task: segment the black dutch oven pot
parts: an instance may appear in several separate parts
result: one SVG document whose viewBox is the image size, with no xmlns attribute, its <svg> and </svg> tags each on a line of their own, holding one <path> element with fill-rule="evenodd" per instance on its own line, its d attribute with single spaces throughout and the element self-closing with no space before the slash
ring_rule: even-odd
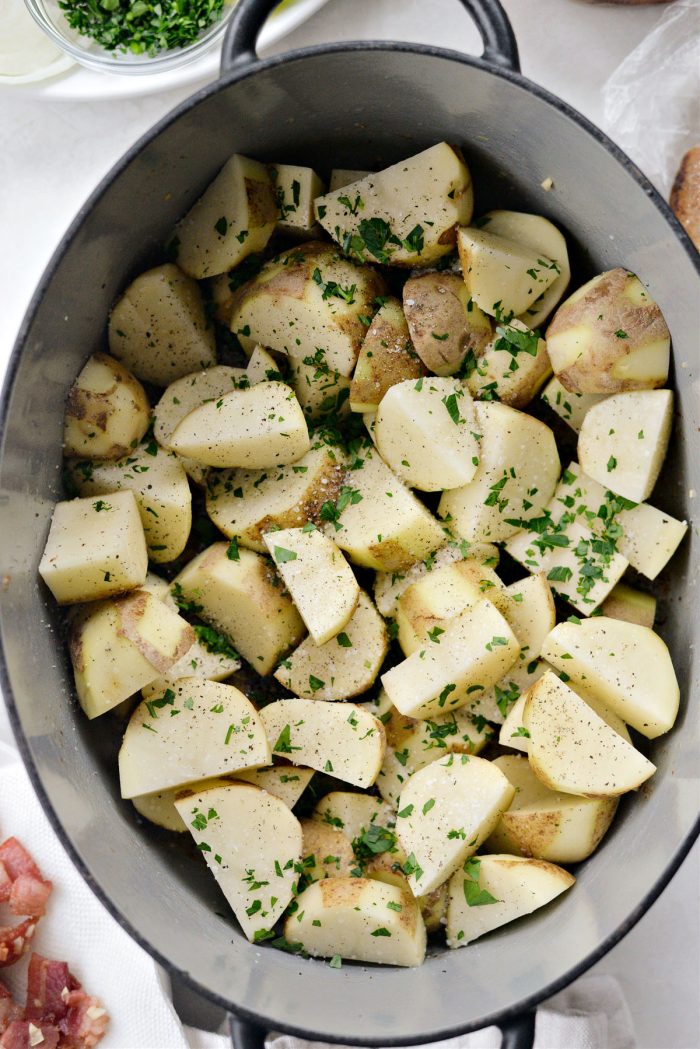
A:
<svg viewBox="0 0 700 1049">
<path fill-rule="evenodd" d="M 578 280 L 620 264 L 639 274 L 662 309 L 672 332 L 679 411 L 670 460 L 654 499 L 677 517 L 687 517 L 700 487 L 698 445 L 698 260 L 685 234 L 649 183 L 616 147 L 576 112 L 519 74 L 516 41 L 498 0 L 462 0 L 484 39 L 482 58 L 416 44 L 365 41 L 312 47 L 262 61 L 255 56 L 255 37 L 276 0 L 239 0 L 224 45 L 221 79 L 179 106 L 128 152 L 82 208 L 50 263 L 25 319 L 9 368 L 2 413 L 4 448 L 0 465 L 2 683 L 19 746 L 44 806 L 72 859 L 106 907 L 157 960 L 235 1016 L 232 1030 L 240 1047 L 253 1047 L 263 1029 L 272 1027 L 314 1038 L 371 1046 L 428 1042 L 497 1022 L 508 1045 L 526 1045 L 532 1022 L 516 1018 L 584 972 L 634 925 L 675 872 L 699 831 L 700 707 L 689 693 L 697 657 L 698 587 L 691 569 L 691 534 L 665 576 L 662 632 L 671 647 L 685 700 L 675 730 L 650 748 L 659 772 L 640 795 L 623 800 L 617 819 L 596 855 L 578 868 L 576 888 L 553 905 L 460 951 L 432 948 L 423 967 L 408 970 L 346 964 L 341 970 L 245 942 L 206 869 L 160 835 L 138 826 L 131 804 L 120 802 L 113 748 L 100 721 L 89 723 L 77 711 L 69 666 L 60 649 L 58 616 L 37 578 L 37 565 L 59 489 L 63 405 L 67 389 L 89 353 L 103 346 L 107 311 L 128 280 L 158 257 L 171 229 L 234 150 L 267 161 L 377 169 L 444 139 L 463 146 L 473 173 L 479 212 L 494 206 L 544 213 L 567 233 Z M 550 176 L 555 188 L 546 194 L 539 184 Z"/>
</svg>

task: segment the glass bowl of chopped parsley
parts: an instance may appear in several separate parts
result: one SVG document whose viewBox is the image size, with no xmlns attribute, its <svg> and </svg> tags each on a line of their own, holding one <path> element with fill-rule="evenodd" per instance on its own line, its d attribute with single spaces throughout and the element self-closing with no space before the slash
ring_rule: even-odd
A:
<svg viewBox="0 0 700 1049">
<path fill-rule="evenodd" d="M 80 64 L 93 70 L 119 74 L 148 74 L 182 66 L 200 57 L 221 39 L 235 0 L 25 0 L 26 6 L 39 25 L 58 46 Z"/>
</svg>

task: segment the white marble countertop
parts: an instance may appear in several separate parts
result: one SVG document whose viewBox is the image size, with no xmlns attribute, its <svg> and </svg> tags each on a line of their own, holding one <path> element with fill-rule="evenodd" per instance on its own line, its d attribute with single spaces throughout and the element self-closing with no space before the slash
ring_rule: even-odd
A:
<svg viewBox="0 0 700 1049">
<path fill-rule="evenodd" d="M 18 88 L 0 90 L 0 317 L 0 374 L 27 304 L 54 247 L 83 200 L 129 145 L 193 89 L 189 86 L 148 97 L 117 101 L 47 102 Z M 593 971 L 616 975 L 629 1000 L 640 1049 L 699 1049 L 700 1033 L 700 851 L 697 845 L 669 887 L 632 932 Z M 656 7 L 608 7 L 575 0 L 503 0 L 519 41 L 523 73 L 573 104 L 596 123 L 602 120 L 600 89 L 605 79 L 650 30 L 664 9 Z M 327 7 L 280 45 L 277 50 L 333 39 L 376 37 L 422 41 L 477 52 L 478 35 L 456 0 L 332 0 Z M 0 736 L 4 713 L 0 707 Z"/>
</svg>

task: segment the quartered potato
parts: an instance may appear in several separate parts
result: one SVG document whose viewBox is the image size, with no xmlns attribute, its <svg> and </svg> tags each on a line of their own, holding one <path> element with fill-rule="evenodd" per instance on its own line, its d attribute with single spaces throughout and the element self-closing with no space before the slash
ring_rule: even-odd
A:
<svg viewBox="0 0 700 1049">
<path fill-rule="evenodd" d="M 241 661 L 232 646 L 223 635 L 206 625 L 197 625 L 195 628 L 197 639 L 184 655 L 163 675 L 159 676 L 141 689 L 142 698 L 148 700 L 161 695 L 181 677 L 195 677 L 213 681 L 224 681 L 241 668 Z"/>
<path fill-rule="evenodd" d="M 97 352 L 89 358 L 68 392 L 64 420 L 63 451 L 66 456 L 77 456 L 94 460 L 110 460 L 122 458 L 138 443 L 147 431 L 150 420 L 150 409 L 146 393 L 138 380 L 118 360 Z"/>
<path fill-rule="evenodd" d="M 191 561 L 175 579 L 174 590 L 177 595 L 196 606 L 198 615 L 224 634 L 236 649 L 260 675 L 270 674 L 277 663 L 304 635 L 304 624 L 289 596 L 282 588 L 271 563 L 265 558 L 246 549 L 233 548 L 225 543 L 215 543 Z"/>
<path fill-rule="evenodd" d="M 382 828 L 394 827 L 395 813 L 392 807 L 373 795 L 342 791 L 332 791 L 321 799 L 315 807 L 312 818 L 342 832 L 350 842 L 360 836 L 361 832 L 375 825 Z"/>
<path fill-rule="evenodd" d="M 410 888 L 415 896 L 422 896 L 436 889 L 479 848 L 495 827 L 501 814 L 506 811 L 514 796 L 514 790 L 507 778 L 492 762 L 462 754 L 450 754 L 416 772 L 402 791 L 398 804 L 397 832 L 399 840 L 413 868 L 408 874 Z"/>
<path fill-rule="evenodd" d="M 542 390 L 541 398 L 554 412 L 576 432 L 578 433 L 588 410 L 609 395 L 608 394 L 571 392 L 564 387 L 557 376 L 553 376 Z"/>
<path fill-rule="evenodd" d="M 302 831 L 300 823 L 284 803 L 265 791 L 248 784 L 230 784 L 199 791 L 196 787 L 176 800 L 176 806 L 248 939 L 258 943 L 283 914 L 294 894 L 302 852 Z"/>
<path fill-rule="evenodd" d="M 474 397 L 486 400 L 497 400 L 512 407 L 522 409 L 530 403 L 551 373 L 551 367 L 544 339 L 515 318 L 510 323 L 497 325 L 494 337 L 484 349 L 482 354 L 469 370 L 466 381 L 467 386 Z"/>
<path fill-rule="evenodd" d="M 574 884 L 575 878 L 567 871 L 551 863 L 531 858 L 516 858 L 506 855 L 481 855 L 467 861 L 462 871 L 457 871 L 450 880 L 447 913 L 447 944 L 453 948 L 464 946 L 488 932 L 518 918 L 522 917 L 547 904 Z"/>
<path fill-rule="evenodd" d="M 288 381 L 294 390 L 303 412 L 309 423 L 335 425 L 339 419 L 347 416 L 350 411 L 350 398 L 351 379 L 343 375 L 335 368 L 331 368 L 327 362 L 325 352 L 322 347 L 318 347 L 312 356 L 288 358 Z"/>
<path fill-rule="evenodd" d="M 283 164 L 272 164 L 267 166 L 273 187 L 278 213 L 276 228 L 279 232 L 294 235 L 311 235 L 318 231 L 315 221 L 314 210 L 314 201 L 323 191 L 323 182 L 312 168 Z"/>
<path fill-rule="evenodd" d="M 656 615 L 656 598 L 650 594 L 633 588 L 624 583 L 618 583 L 603 603 L 601 609 L 604 616 L 637 624 L 644 627 L 653 628 Z"/>
<path fill-rule="evenodd" d="M 527 652 L 521 651 L 519 658 L 502 678 L 491 688 L 475 693 L 466 709 L 473 717 L 486 719 L 494 724 L 503 726 L 510 716 L 513 705 L 517 705 L 531 686 L 550 668 L 544 661 L 536 658 L 528 659 Z M 506 745 L 513 746 L 517 740 L 509 740 Z M 518 743 L 526 742 L 519 738 Z M 500 742 L 505 742 L 501 737 Z"/>
<path fill-rule="evenodd" d="M 567 390 L 584 393 L 615 393 L 623 391 L 651 389 L 665 385 L 669 371 L 670 335 L 659 306 L 635 275 L 622 268 L 616 268 L 598 275 L 578 289 L 557 310 L 546 331 L 548 350 L 554 372 Z"/>
<path fill-rule="evenodd" d="M 587 475 L 627 499 L 637 503 L 642 502 L 650 496 L 661 471 L 670 439 L 673 416 L 673 393 L 669 390 L 647 390 L 613 395 L 590 408 L 582 423 L 578 444 L 578 456 L 581 467 Z"/>
<path fill-rule="evenodd" d="M 301 823 L 303 838 L 302 854 L 306 876 L 315 881 L 325 878 L 350 877 L 351 871 L 356 865 L 352 846 L 344 834 L 328 825 L 313 819 L 303 819 Z M 310 857 L 313 862 L 309 862 Z"/>
<path fill-rule="evenodd" d="M 345 453 L 338 447 L 317 443 L 296 463 L 271 470 L 244 470 L 210 471 L 207 480 L 206 511 L 218 529 L 230 538 L 236 536 L 240 545 L 262 553 L 266 552 L 264 534 L 279 529 L 300 528 L 309 523 L 323 526 L 323 506 L 335 507 L 341 493 L 347 464 Z"/>
<path fill-rule="evenodd" d="M 369 171 L 361 169 L 353 169 L 335 168 L 331 170 L 329 182 L 329 192 L 333 192 L 347 186 L 364 178 L 371 173 Z"/>
<path fill-rule="evenodd" d="M 467 363 L 471 366 L 484 352 L 492 337 L 491 319 L 473 301 L 462 277 L 453 273 L 428 272 L 409 278 L 403 289 L 403 309 L 415 352 L 430 371 L 439 376 L 451 375 L 466 369 Z"/>
<path fill-rule="evenodd" d="M 418 904 L 407 891 L 372 879 L 352 878 L 331 878 L 312 884 L 297 896 L 298 911 L 287 919 L 284 932 L 288 940 L 301 943 L 307 954 L 318 957 L 334 957 L 401 966 L 418 966 L 424 961 L 426 946 L 426 931 Z"/>
<path fill-rule="evenodd" d="M 206 368 L 216 363 L 214 331 L 207 319 L 199 285 L 176 266 L 168 264 L 147 271 L 132 282 L 112 309 L 109 321 L 109 351 L 139 378 L 159 386 L 166 386 L 173 381 L 198 369 Z"/>
<path fill-rule="evenodd" d="M 269 765 L 271 754 L 264 727 L 254 706 L 242 692 L 231 685 L 194 678 L 181 678 L 158 699 L 142 701 L 131 716 L 119 754 L 119 771 L 122 798 L 130 798 L 171 788 L 247 768 Z"/>
<path fill-rule="evenodd" d="M 272 703 L 262 709 L 260 713 L 273 753 L 277 756 L 287 757 L 291 762 L 329 773 L 336 778 L 360 787 L 370 786 L 378 775 L 385 749 L 385 736 L 382 724 L 363 707 L 348 703 L 330 703 L 319 700 L 293 698 Z"/>
<path fill-rule="evenodd" d="M 317 199 L 315 204 L 317 220 L 342 248 L 362 262 L 376 262 L 413 268 L 430 266 L 454 248 L 456 227 L 467 224 L 471 220 L 473 209 L 473 195 L 470 172 L 456 148 L 442 142 L 412 157 Z"/>
<path fill-rule="evenodd" d="M 386 392 L 377 409 L 375 428 L 375 442 L 381 456 L 394 473 L 407 484 L 422 491 L 440 491 L 457 488 L 469 483 L 475 475 L 480 459 L 480 443 L 475 434 L 477 427 L 475 411 L 469 392 L 458 379 L 424 377 L 417 381 L 405 380 L 394 385 Z"/>
<path fill-rule="evenodd" d="M 432 571 L 457 561 L 468 559 L 477 561 L 486 567 L 493 568 L 498 565 L 500 554 L 499 548 L 491 543 L 473 544 L 463 541 L 448 540 L 446 544 L 424 561 L 418 562 L 403 572 L 375 572 L 374 596 L 376 605 L 381 614 L 387 617 L 393 617 L 396 613 L 399 599 L 409 587 Z"/>
<path fill-rule="evenodd" d="M 323 646 L 338 635 L 354 616 L 360 595 L 360 589 L 353 572 L 340 550 L 331 539 L 324 535 L 313 525 L 307 525 L 302 528 L 287 529 L 267 533 L 263 540 L 316 646 Z M 348 633 L 343 633 L 343 639 L 337 642 L 341 647 L 350 648 L 354 645 Z M 355 640 L 364 646 L 370 639 L 365 635 Z M 377 617 L 381 630 L 385 629 L 382 620 Z M 313 649 L 309 648 L 310 658 L 314 661 Z M 352 626 L 357 632 L 357 623 Z"/>
<path fill-rule="evenodd" d="M 486 229 L 462 228 L 458 231 L 457 243 L 464 279 L 471 298 L 486 314 L 508 321 L 514 317 L 522 317 L 559 277 L 559 267 L 555 261 L 517 241 L 490 232 Z"/>
<path fill-rule="evenodd" d="M 221 365 L 217 365 L 200 371 L 193 371 L 172 382 L 163 393 L 154 410 L 154 435 L 159 444 L 166 449 L 173 450 L 171 439 L 173 433 L 179 424 L 191 411 L 205 403 L 217 400 L 233 390 L 246 387 L 250 385 L 246 369 Z"/>
<path fill-rule="evenodd" d="M 267 767 L 244 770 L 238 770 L 232 778 L 250 783 L 264 790 L 283 801 L 291 810 L 301 796 L 313 777 L 315 770 L 289 765 L 276 765 Z"/>
<path fill-rule="evenodd" d="M 257 345 L 251 354 L 244 373 L 250 387 L 260 382 L 282 380 L 282 375 L 274 358 L 262 345 Z"/>
<path fill-rule="evenodd" d="M 137 500 L 133 491 L 109 491 L 108 498 L 82 498 L 56 503 L 45 549 L 39 565 L 39 573 L 59 604 L 72 604 L 103 599 L 127 591 L 135 590 L 145 581 L 148 567 L 148 554 Z"/>
<path fill-rule="evenodd" d="M 190 276 L 200 279 L 224 273 L 236 266 L 251 254 L 263 250 L 272 234 L 278 219 L 278 210 L 271 179 L 265 165 L 235 153 L 176 228 L 173 242 L 179 266 Z"/>
<path fill-rule="evenodd" d="M 406 318 L 398 300 L 387 296 L 371 321 L 356 364 L 349 395 L 351 411 L 359 412 L 375 411 L 385 394 L 392 386 L 407 380 L 417 381 L 426 371 L 413 348 Z"/>
<path fill-rule="evenodd" d="M 235 390 L 195 408 L 179 422 L 170 439 L 173 450 L 204 465 L 216 467 L 272 468 L 298 461 L 310 448 L 307 424 L 296 396 L 287 384 L 275 381 L 260 383 L 245 389 Z"/>
</svg>

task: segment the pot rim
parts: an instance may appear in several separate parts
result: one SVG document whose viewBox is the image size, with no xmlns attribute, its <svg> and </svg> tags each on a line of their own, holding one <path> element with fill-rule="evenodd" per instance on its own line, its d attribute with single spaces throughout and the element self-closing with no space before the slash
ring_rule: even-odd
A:
<svg viewBox="0 0 700 1049">
<path fill-rule="evenodd" d="M 366 51 L 411 53 L 456 62 L 509 81 L 569 118 L 598 144 L 603 146 L 636 182 L 668 224 L 700 277 L 700 255 L 671 209 L 640 169 L 608 136 L 573 107 L 522 74 L 455 50 L 428 45 L 387 40 L 360 40 L 310 46 L 240 66 L 236 66 L 180 103 L 141 136 L 103 177 L 76 214 L 50 258 L 25 313 L 10 356 L 0 398 L 0 465 L 2 458 L 7 417 L 21 352 L 42 300 L 64 254 L 110 185 L 149 144 L 184 114 L 229 85 L 282 65 L 328 55 Z M 0 619 L 0 690 L 4 695 L 11 727 L 28 776 L 55 833 L 86 884 L 124 931 L 170 974 L 174 975 L 212 1004 L 252 1024 L 309 1039 L 343 1044 L 349 1038 L 311 1030 L 276 1019 L 272 1021 L 211 991 L 167 959 L 129 921 L 94 878 L 66 832 L 41 781 L 31 753 L 29 742 L 23 731 L 8 672 Z M 553 981 L 514 1004 L 471 1022 L 442 1026 L 428 1034 L 406 1037 L 365 1037 L 353 1032 L 351 1043 L 364 1046 L 406 1046 L 438 1041 L 490 1026 L 512 1022 L 570 984 L 603 957 L 637 924 L 675 875 L 700 834 L 700 811 L 663 872 L 625 919 L 582 960 Z"/>
</svg>

